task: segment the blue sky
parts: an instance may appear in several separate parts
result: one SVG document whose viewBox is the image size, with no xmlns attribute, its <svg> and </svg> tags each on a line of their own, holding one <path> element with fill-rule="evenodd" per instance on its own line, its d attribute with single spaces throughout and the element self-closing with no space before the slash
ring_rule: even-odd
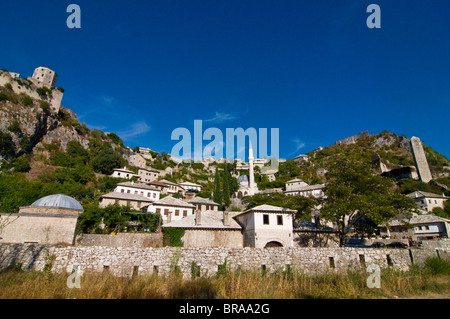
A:
<svg viewBox="0 0 450 319">
<path fill-rule="evenodd" d="M 16 0 L 0 3 L 0 24 L 2 31 L 0 67 L 29 77 L 37 66 L 47 66 L 58 73 L 57 85 L 66 88 L 62 104 L 78 114 L 80 122 L 86 122 L 89 127 L 117 133 L 129 147 L 141 146 L 168 153 L 177 142 L 171 140 L 171 132 L 180 126 L 193 130 L 194 120 L 203 120 L 203 128 L 216 127 L 225 132 L 225 128 L 280 128 L 280 158 L 290 158 L 366 130 L 373 134 L 388 130 L 394 133 L 420 137 L 425 143 L 450 158 L 449 129 L 450 81 L 450 0 L 423 1 L 407 0 L 386 1 L 340 0 L 293 1 L 255 0 L 162 0 L 108 1 Z M 77 3 L 81 9 L 81 29 L 69 29 L 66 25 L 67 5 Z M 366 25 L 367 5 L 377 3 L 381 9 L 381 29 L 369 29 Z"/>
</svg>

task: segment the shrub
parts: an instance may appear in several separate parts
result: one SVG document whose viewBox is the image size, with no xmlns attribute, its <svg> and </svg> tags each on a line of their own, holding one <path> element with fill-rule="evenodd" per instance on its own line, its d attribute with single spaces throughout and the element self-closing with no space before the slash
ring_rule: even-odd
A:
<svg viewBox="0 0 450 319">
<path fill-rule="evenodd" d="M 118 145 L 122 145 L 123 143 L 123 142 L 120 138 L 119 136 L 114 133 L 108 133 L 107 136 L 114 144 Z"/>
<path fill-rule="evenodd" d="M 50 105 L 49 103 L 45 101 L 41 101 L 40 106 L 41 109 L 45 112 L 46 112 L 50 109 Z"/>
<path fill-rule="evenodd" d="M 1 93 L 0 91 L 0 101 L 5 101 L 9 100 L 8 94 L 7 93 L 2 91 Z"/>
<path fill-rule="evenodd" d="M 112 148 L 106 147 L 100 150 L 97 156 L 93 159 L 92 164 L 94 171 L 99 173 L 106 174 L 111 174 L 114 168 L 122 167 L 125 165 L 125 161 L 119 154 L 114 152 Z"/>
<path fill-rule="evenodd" d="M 11 135 L 7 133 L 0 131 L 0 155 L 5 156 L 10 156 L 14 155 L 15 151 L 14 143 L 13 143 Z"/>
<path fill-rule="evenodd" d="M 439 258 L 427 258 L 425 262 L 425 266 L 424 268 L 429 271 L 434 275 L 438 274 L 445 275 L 449 275 L 450 273 L 450 260 L 447 260 Z"/>
<path fill-rule="evenodd" d="M 20 126 L 18 122 L 19 121 L 13 121 L 8 128 L 9 131 L 15 133 L 20 133 L 21 131 Z"/>
<path fill-rule="evenodd" d="M 6 88 L 12 91 L 13 89 L 11 83 L 7 83 L 3 86 Z"/>
<path fill-rule="evenodd" d="M 29 106 L 33 104 L 33 99 L 29 96 L 25 94 L 21 97 L 21 103 L 25 106 Z"/>
<path fill-rule="evenodd" d="M 184 236 L 185 230 L 180 228 L 166 227 L 162 229 L 163 237 L 163 242 L 164 246 L 181 247 L 183 247 L 183 243 L 182 238 Z"/>
<path fill-rule="evenodd" d="M 14 170 L 17 172 L 28 172 L 31 168 L 29 159 L 23 156 L 22 156 L 13 160 Z"/>
<path fill-rule="evenodd" d="M 37 88 L 36 91 L 40 96 L 46 96 L 47 92 L 44 88 Z"/>
</svg>

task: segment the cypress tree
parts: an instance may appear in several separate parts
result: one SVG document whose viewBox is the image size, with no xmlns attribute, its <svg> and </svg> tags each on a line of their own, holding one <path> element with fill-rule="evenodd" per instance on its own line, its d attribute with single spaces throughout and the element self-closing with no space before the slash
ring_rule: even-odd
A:
<svg viewBox="0 0 450 319">
<path fill-rule="evenodd" d="M 218 203 L 218 204 L 222 205 L 222 193 L 221 182 L 220 173 L 218 169 L 216 169 L 215 177 L 214 192 L 213 198 L 214 202 Z"/>
</svg>

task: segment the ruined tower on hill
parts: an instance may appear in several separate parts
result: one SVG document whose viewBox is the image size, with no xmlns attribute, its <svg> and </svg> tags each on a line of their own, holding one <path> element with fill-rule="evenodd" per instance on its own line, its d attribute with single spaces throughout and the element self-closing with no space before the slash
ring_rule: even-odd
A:
<svg viewBox="0 0 450 319">
<path fill-rule="evenodd" d="M 420 138 L 413 136 L 411 139 L 412 152 L 415 160 L 416 165 L 420 180 L 426 183 L 428 183 L 431 179 L 432 181 L 432 177 L 423 147 Z"/>
</svg>

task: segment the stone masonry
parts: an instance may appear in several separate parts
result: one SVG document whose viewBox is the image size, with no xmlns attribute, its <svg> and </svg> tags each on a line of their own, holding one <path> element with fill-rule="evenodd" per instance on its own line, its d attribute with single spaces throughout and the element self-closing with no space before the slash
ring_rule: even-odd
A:
<svg viewBox="0 0 450 319">
<path fill-rule="evenodd" d="M 431 180 L 432 180 L 432 176 L 429 167 L 424 150 L 422 144 L 422 143 L 418 137 L 413 136 L 411 139 L 411 143 L 412 149 L 413 154 L 417 168 L 418 173 L 421 181 L 427 183 Z"/>
<path fill-rule="evenodd" d="M 290 269 L 302 271 L 306 273 L 314 273 L 328 271 L 362 270 L 370 264 L 377 264 L 382 268 L 391 267 L 401 270 L 407 270 L 411 263 L 421 264 L 428 257 L 450 258 L 449 242 L 442 247 L 430 247 L 426 249 L 387 249 L 347 248 L 267 248 L 263 249 L 251 248 L 182 248 L 174 247 L 152 248 L 133 248 L 94 246 L 87 247 L 71 246 L 49 246 L 26 244 L 0 244 L 0 269 L 4 269 L 13 265 L 21 264 L 22 269 L 42 271 L 50 255 L 56 257 L 52 263 L 52 271 L 70 273 L 76 266 L 82 273 L 108 271 L 114 275 L 127 277 L 134 274 L 147 275 L 155 274 L 166 275 L 177 269 L 186 277 L 191 276 L 191 267 L 194 262 L 200 267 L 202 275 L 210 276 L 216 274 L 220 265 L 226 264 L 229 270 L 246 269 L 273 271 Z"/>
</svg>

